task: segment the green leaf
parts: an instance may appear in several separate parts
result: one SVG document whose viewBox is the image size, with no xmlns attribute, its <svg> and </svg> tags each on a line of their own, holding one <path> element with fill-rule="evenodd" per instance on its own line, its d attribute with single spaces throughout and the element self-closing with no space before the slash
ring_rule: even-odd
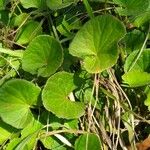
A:
<svg viewBox="0 0 150 150">
<path fill-rule="evenodd" d="M 75 119 L 71 120 L 66 120 L 64 124 L 64 126 L 68 129 L 76 129 L 77 130 L 78 129 L 79 121 L 78 119 Z"/>
<path fill-rule="evenodd" d="M 135 131 L 133 130 L 132 123 L 133 114 L 130 112 L 126 111 L 122 116 L 121 115 L 122 121 L 128 132 L 128 138 L 130 143 L 132 144 L 134 137 L 134 135 Z M 132 148 L 132 145 L 131 146 Z"/>
<path fill-rule="evenodd" d="M 51 10 L 55 10 L 67 7 L 76 1 L 77 0 L 46 0 L 47 5 Z"/>
<path fill-rule="evenodd" d="M 34 133 L 42 128 L 44 126 L 37 120 L 35 119 L 27 125 L 21 132 L 21 138 L 27 137 L 28 135 Z"/>
<path fill-rule="evenodd" d="M 53 10 L 57 9 L 62 3 L 62 0 L 47 0 L 46 2 L 48 7 Z"/>
<path fill-rule="evenodd" d="M 63 69 L 63 70 L 69 72 L 72 64 L 73 64 L 78 61 L 77 58 L 76 58 L 69 54 L 69 53 L 68 49 L 64 49 L 64 60 L 62 65 Z"/>
<path fill-rule="evenodd" d="M 134 51 L 130 54 L 126 60 L 124 67 L 125 74 L 122 77 L 125 83 L 129 84 L 131 87 L 135 87 L 142 86 L 150 84 L 150 51 L 149 49 L 145 49 L 140 56 L 136 63 L 132 68 L 132 64 L 133 65 L 136 58 L 139 52 L 140 51 Z"/>
<path fill-rule="evenodd" d="M 17 130 L 11 126 L 5 123 L 0 119 L 0 146 L 4 141 L 5 143 L 5 140 L 11 139 L 11 138 L 13 135 L 14 134 L 18 131 Z"/>
<path fill-rule="evenodd" d="M 141 48 L 144 42 L 145 38 L 145 37 L 144 33 L 140 31 L 135 29 L 135 30 L 132 31 L 127 33 L 125 37 L 124 36 L 123 41 L 125 45 L 124 51 L 125 50 L 127 54 L 129 54 L 133 51 Z"/>
<path fill-rule="evenodd" d="M 35 21 L 31 21 L 27 23 L 23 26 L 22 27 L 19 31 L 16 36 L 16 39 L 15 39 L 18 44 L 23 44 L 21 45 L 29 43 L 30 41 L 38 35 L 40 35 L 42 32 L 42 28 L 40 23 Z"/>
<path fill-rule="evenodd" d="M 149 5 L 149 0 L 143 0 L 145 1 L 141 0 L 128 0 L 130 1 L 124 0 L 113 0 L 114 2 L 122 6 L 122 7 L 118 9 L 119 13 L 122 15 L 137 15 L 141 13 L 147 9 Z"/>
<path fill-rule="evenodd" d="M 5 7 L 9 1 L 10 0 L 0 0 L 0 10 L 1 10 L 5 9 Z"/>
<path fill-rule="evenodd" d="M 147 5 L 148 8 L 143 11 L 143 12 L 138 15 L 131 17 L 131 21 L 133 22 L 134 26 L 139 27 L 143 25 L 144 24 L 149 22 L 150 14 L 150 2 L 149 0 L 149 5 Z"/>
<path fill-rule="evenodd" d="M 19 142 L 15 147 L 14 149 L 17 150 L 28 150 L 31 148 L 28 148 L 28 143 L 30 143 L 30 142 L 34 137 L 35 141 L 35 145 L 37 141 L 36 140 L 37 136 L 37 132 L 35 132 L 31 134 L 26 137 L 20 141 Z M 34 149 L 33 147 L 32 149 Z"/>
<path fill-rule="evenodd" d="M 26 13 L 21 13 L 20 15 L 16 16 L 15 16 L 12 18 L 10 23 L 12 27 L 18 27 L 26 22 L 30 15 Z"/>
<path fill-rule="evenodd" d="M 4 8 L 4 4 L 5 0 L 0 0 L 0 10 Z"/>
<path fill-rule="evenodd" d="M 90 104 L 88 103 L 90 103 L 90 101 L 92 106 L 97 108 L 98 109 L 100 109 L 99 105 L 99 101 L 96 105 L 96 107 L 95 104 L 96 100 L 95 99 L 93 95 L 92 97 L 92 89 L 88 88 L 87 88 L 84 93 L 83 98 L 84 96 L 84 103 Z"/>
<path fill-rule="evenodd" d="M 147 97 L 145 101 L 144 102 L 145 105 L 148 106 L 149 112 L 150 110 L 150 90 L 147 94 Z"/>
<path fill-rule="evenodd" d="M 74 18 L 74 21 L 72 18 L 71 22 L 69 19 L 69 22 L 67 17 L 69 16 L 64 16 L 63 20 L 62 20 L 61 24 L 59 23 L 58 27 L 57 25 L 57 30 L 63 35 L 67 37 L 70 37 L 74 35 L 71 33 L 71 30 L 76 30 L 80 28 L 81 24 L 80 20 L 77 19 L 79 18 Z"/>
<path fill-rule="evenodd" d="M 62 48 L 60 44 L 57 40 L 50 36 L 46 35 L 42 35 L 33 39 L 28 46 L 24 54 L 22 62 L 22 66 L 23 70 L 24 70 L 31 73 L 32 74 L 38 74 L 38 76 L 40 76 L 47 77 L 56 72 L 56 71 L 60 66 L 62 64 L 63 58 L 63 53 Z"/>
<path fill-rule="evenodd" d="M 3 24 L 3 25 L 7 25 L 9 20 L 9 11 L 7 10 L 1 10 L 0 8 L 0 25 Z"/>
<path fill-rule="evenodd" d="M 123 37 L 125 33 L 125 29 L 122 23 L 118 20 L 112 16 L 108 15 L 102 15 L 104 16 L 99 16 L 87 22 L 79 31 L 76 35 L 71 44 L 69 49 L 71 54 L 80 58 L 84 60 L 84 66 L 87 71 L 91 73 L 97 73 L 101 72 L 106 69 L 111 67 L 116 63 L 118 56 L 118 48 L 117 44 L 119 40 Z"/>
<path fill-rule="evenodd" d="M 134 26 L 140 27 L 141 26 L 145 23 L 149 22 L 150 14 L 150 7 L 149 10 L 145 12 L 144 12 L 139 15 L 135 17 L 133 22 Z"/>
<path fill-rule="evenodd" d="M 56 137 L 54 137 L 48 136 L 50 137 L 40 138 L 40 140 L 44 146 L 46 148 L 52 150 L 65 150 L 67 149 L 63 146 L 65 145 L 60 144 L 60 140 L 59 142 L 57 138 L 56 140 Z"/>
<path fill-rule="evenodd" d="M 143 50 L 143 51 L 136 63 L 132 68 L 131 70 L 138 70 L 150 73 L 150 49 L 147 49 Z M 129 71 L 137 56 L 138 56 L 139 50 L 133 52 L 127 57 L 124 67 L 124 71 L 127 72 Z"/>
<path fill-rule="evenodd" d="M 12 56 L 21 57 L 22 57 L 20 52 L 22 51 L 19 52 L 19 49 L 18 51 L 14 51 L 5 49 L 1 49 L 0 47 L 0 52 L 4 53 L 4 55 L 7 54 L 12 55 L 10 56 L 6 56 L 8 57 L 6 58 L 2 57 L 4 58 L 1 60 L 0 59 L 0 64 L 4 66 L 0 66 L 3 67 L 7 65 L 6 72 L 5 71 L 3 70 L 0 72 L 3 73 L 5 72 L 5 73 L 1 79 L 0 82 L 0 86 L 7 80 L 10 78 L 14 77 L 18 74 L 20 73 L 18 71 L 20 67 L 20 58 L 18 58 L 10 57 Z"/>
<path fill-rule="evenodd" d="M 40 120 L 41 123 L 45 125 L 45 124 L 49 124 L 50 127 L 54 130 L 56 130 L 63 126 L 63 119 L 61 119 L 57 117 L 55 117 L 57 116 L 53 114 L 46 110 L 45 111 L 41 113 Z"/>
<path fill-rule="evenodd" d="M 124 81 L 124 83 L 129 84 L 130 87 L 136 87 L 148 85 L 150 84 L 150 73 L 139 71 L 141 70 L 135 70 L 128 72 L 123 75 L 122 78 Z"/>
<path fill-rule="evenodd" d="M 9 142 L 6 148 L 6 150 L 14 150 L 17 145 L 18 145 L 21 140 L 21 138 L 15 138 L 11 140 L 10 143 Z"/>
<path fill-rule="evenodd" d="M 101 150 L 101 145 L 99 137 L 95 134 L 91 133 L 86 134 L 82 135 L 76 140 L 75 145 L 75 150 Z"/>
<path fill-rule="evenodd" d="M 88 0 L 83 0 L 83 3 L 89 16 L 91 19 L 95 17 L 94 16 L 92 8 L 89 3 Z"/>
<path fill-rule="evenodd" d="M 32 137 L 31 137 L 29 142 L 26 143 L 26 147 L 28 147 L 28 149 L 34 149 L 35 143 L 36 145 L 37 139 L 36 139 L 38 135 L 38 134 L 42 128 L 43 126 L 38 120 L 34 119 L 31 123 L 26 126 L 21 132 L 21 139 L 23 139 L 29 136 L 30 135 L 32 135 Z"/>
<path fill-rule="evenodd" d="M 63 118 L 70 119 L 77 118 L 81 117 L 84 113 L 84 106 L 81 102 L 77 102 L 69 100 L 69 95 L 76 87 L 74 83 L 74 79 L 72 74 L 65 72 L 60 72 L 58 73 L 57 73 L 48 79 L 48 80 L 43 90 L 42 95 L 43 103 L 45 108 L 53 113 L 57 116 Z"/>
<path fill-rule="evenodd" d="M 46 8 L 46 1 L 44 0 L 20 0 L 20 1 L 24 8 Z"/>
<path fill-rule="evenodd" d="M 0 89 L 0 116 L 4 122 L 5 122 L 17 128 L 23 128 L 32 121 L 33 117 L 33 116 L 30 109 L 32 107 L 38 103 L 38 96 L 40 92 L 40 88 L 36 86 L 32 83 L 25 80 L 16 79 L 6 82 Z"/>
<path fill-rule="evenodd" d="M 40 130 L 43 126 L 40 122 L 34 119 L 31 123 L 30 123 L 23 129 L 21 133 L 21 137 L 20 138 L 16 138 L 12 140 L 11 141 L 8 145 L 9 146 L 5 149 L 8 150 L 13 150 L 11 149 L 15 150 L 14 149 L 16 150 L 18 146 L 19 147 L 20 147 L 24 150 L 28 149 L 27 150 L 33 149 L 36 144 L 37 140 L 37 136 L 40 131 Z"/>
<path fill-rule="evenodd" d="M 9 49 L 3 48 L 0 47 L 0 53 L 8 54 L 9 55 L 14 57 L 18 57 L 22 58 L 23 57 L 23 53 L 24 51 L 23 50 L 19 50 L 15 51 Z"/>
</svg>

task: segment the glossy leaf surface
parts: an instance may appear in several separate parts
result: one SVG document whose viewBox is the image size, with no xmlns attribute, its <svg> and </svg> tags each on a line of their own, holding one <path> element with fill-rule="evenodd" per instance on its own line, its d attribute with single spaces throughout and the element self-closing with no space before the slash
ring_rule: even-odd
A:
<svg viewBox="0 0 150 150">
<path fill-rule="evenodd" d="M 84 66 L 87 71 L 91 73 L 97 73 L 102 71 L 113 66 L 116 62 L 118 57 L 118 48 L 117 44 L 120 39 L 124 36 L 125 32 L 124 26 L 123 25 L 120 21 L 113 17 L 108 15 L 103 15 L 105 16 L 99 16 L 87 22 L 79 31 L 76 35 L 72 42 L 70 46 L 70 54 L 71 54 L 80 58 L 84 60 Z"/>
</svg>

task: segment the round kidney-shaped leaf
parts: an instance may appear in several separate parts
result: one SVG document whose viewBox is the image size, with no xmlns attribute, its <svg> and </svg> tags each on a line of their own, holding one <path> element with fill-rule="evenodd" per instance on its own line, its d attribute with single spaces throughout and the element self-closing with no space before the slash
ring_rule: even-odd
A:
<svg viewBox="0 0 150 150">
<path fill-rule="evenodd" d="M 27 124 L 31 122 L 33 118 L 33 116 L 30 109 L 32 106 L 37 104 L 38 102 L 38 96 L 40 92 L 40 88 L 36 86 L 32 83 L 25 80 L 18 79 L 14 79 L 5 83 L 0 89 L 0 116 L 4 122 L 5 122 L 17 128 L 24 128 Z"/>
<path fill-rule="evenodd" d="M 83 59 L 85 68 L 88 72 L 93 73 L 97 73 L 102 71 L 108 68 L 113 66 L 116 62 L 118 57 L 118 49 L 117 44 L 119 40 L 123 37 L 125 33 L 125 29 L 122 23 L 118 20 L 112 16 L 108 15 L 102 15 L 104 16 L 99 16 L 87 22 L 79 31 L 76 35 L 71 44 L 69 50 L 70 48 L 70 53 L 74 56 L 76 56 Z"/>
<path fill-rule="evenodd" d="M 22 66 L 24 70 L 31 73 L 32 74 L 38 74 L 38 76 L 42 76 L 45 77 L 49 76 L 55 72 L 60 66 L 62 64 L 63 58 L 63 53 L 62 48 L 60 44 L 57 40 L 50 36 L 46 35 L 40 35 L 32 40 L 26 50 L 23 57 L 22 62 Z"/>
<path fill-rule="evenodd" d="M 76 140 L 75 145 L 75 150 L 101 150 L 100 141 L 99 137 L 95 134 L 91 133 L 86 134 L 82 135 Z"/>
<path fill-rule="evenodd" d="M 43 103 L 45 108 L 55 114 L 57 117 L 69 119 L 77 118 L 81 117 L 84 113 L 84 108 L 85 108 L 83 103 L 79 102 L 72 101 L 69 99 L 69 95 L 76 87 L 74 83 L 74 79 L 72 74 L 65 72 L 59 72 L 49 78 L 44 88 L 42 93 L 42 97 Z"/>
</svg>

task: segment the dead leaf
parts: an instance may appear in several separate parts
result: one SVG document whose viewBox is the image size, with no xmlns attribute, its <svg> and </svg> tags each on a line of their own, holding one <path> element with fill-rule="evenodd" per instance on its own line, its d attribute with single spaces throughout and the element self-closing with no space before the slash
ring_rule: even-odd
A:
<svg viewBox="0 0 150 150">
<path fill-rule="evenodd" d="M 150 137 L 147 138 L 143 141 L 139 143 L 136 144 L 137 150 L 148 150 L 149 147 L 150 149 Z M 130 146 L 129 145 L 128 150 L 132 150 Z"/>
</svg>

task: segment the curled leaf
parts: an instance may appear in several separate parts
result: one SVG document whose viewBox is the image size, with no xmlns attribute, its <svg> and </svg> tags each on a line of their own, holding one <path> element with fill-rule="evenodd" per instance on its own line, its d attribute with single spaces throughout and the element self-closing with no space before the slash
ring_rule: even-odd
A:
<svg viewBox="0 0 150 150">
<path fill-rule="evenodd" d="M 65 72 L 59 72 L 49 78 L 43 90 L 42 95 L 43 103 L 45 108 L 53 113 L 57 116 L 63 118 L 70 119 L 77 118 L 81 117 L 84 113 L 84 108 L 85 108 L 83 103 L 74 101 L 71 101 L 68 96 L 76 87 L 74 83 L 74 81 L 73 74 L 72 74 Z"/>
</svg>

